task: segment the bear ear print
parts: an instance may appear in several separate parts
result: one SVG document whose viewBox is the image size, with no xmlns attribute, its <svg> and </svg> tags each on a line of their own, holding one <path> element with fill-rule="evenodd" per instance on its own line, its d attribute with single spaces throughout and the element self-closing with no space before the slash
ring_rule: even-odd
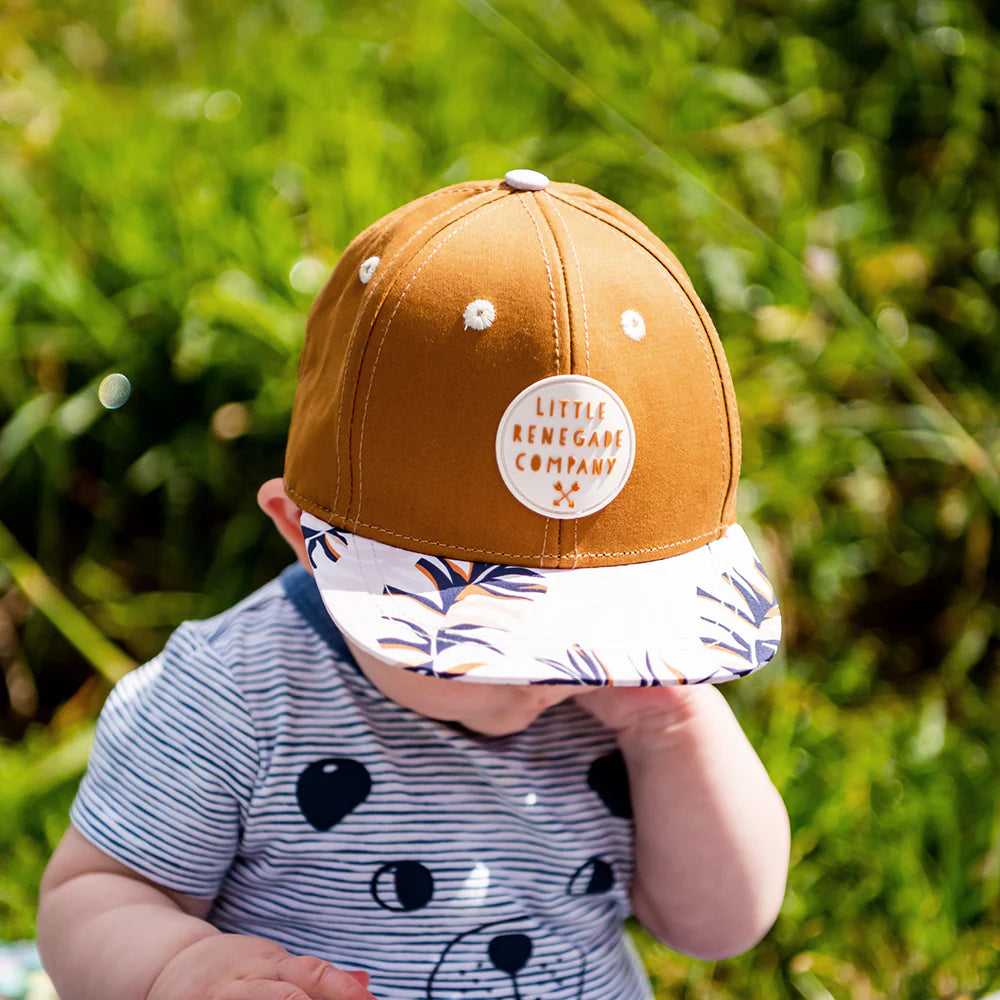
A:
<svg viewBox="0 0 1000 1000">
<path fill-rule="evenodd" d="M 326 758 L 310 764 L 299 776 L 296 788 L 298 805 L 304 817 L 316 830 L 323 831 L 329 830 L 365 800 L 370 792 L 372 782 L 367 768 L 358 761 L 341 758 Z"/>
<path fill-rule="evenodd" d="M 385 909 L 397 911 L 413 911 L 426 906 L 433 894 L 433 878 L 429 870 L 419 862 L 407 860 L 382 865 L 376 872 L 371 881 L 370 889 L 375 902 Z"/>
<path fill-rule="evenodd" d="M 572 876 L 567 891 L 570 896 L 595 895 L 605 893 L 611 890 L 615 883 L 615 877 L 611 864 L 599 857 L 595 856 L 591 858 L 580 867 Z"/>
<path fill-rule="evenodd" d="M 620 750 L 615 751 L 594 760 L 589 769 L 587 781 L 588 785 L 598 796 L 613 816 L 625 819 L 632 819 L 633 815 L 626 764 Z"/>
</svg>

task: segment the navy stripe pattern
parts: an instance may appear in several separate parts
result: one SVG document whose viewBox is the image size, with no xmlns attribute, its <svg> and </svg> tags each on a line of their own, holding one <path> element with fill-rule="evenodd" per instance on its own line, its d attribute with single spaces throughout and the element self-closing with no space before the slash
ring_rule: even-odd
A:
<svg viewBox="0 0 1000 1000">
<path fill-rule="evenodd" d="M 158 657 L 118 683 L 102 714 L 91 763 L 71 812 L 72 821 L 87 838 L 122 863 L 167 888 L 215 901 L 209 920 L 224 931 L 268 936 L 296 954 L 310 954 L 371 973 L 371 992 L 380 1000 L 649 1000 L 649 983 L 623 931 L 633 864 L 631 823 L 621 805 L 626 777 L 616 761 L 614 738 L 571 701 L 551 708 L 522 734 L 487 739 L 413 713 L 380 695 L 351 660 L 306 571 L 295 567 L 216 619 L 181 625 Z"/>
</svg>

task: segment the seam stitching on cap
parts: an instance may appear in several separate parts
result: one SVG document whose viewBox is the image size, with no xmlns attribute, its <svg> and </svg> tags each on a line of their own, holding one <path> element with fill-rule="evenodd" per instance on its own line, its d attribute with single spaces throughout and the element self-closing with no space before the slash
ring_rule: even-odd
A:
<svg viewBox="0 0 1000 1000">
<path fill-rule="evenodd" d="M 557 310 L 551 268 L 540 229 L 536 219 L 524 200 L 518 199 L 519 203 L 528 215 L 535 229 L 544 261 L 550 292 L 550 302 L 552 310 L 554 343 L 555 347 L 556 368 L 558 373 L 560 366 L 560 353 L 558 333 Z"/>
<path fill-rule="evenodd" d="M 676 273 L 672 262 L 668 259 L 660 259 L 653 242 L 663 243 L 641 220 L 633 218 L 638 225 L 650 237 L 649 241 L 641 232 L 634 232 L 624 221 L 596 206 L 584 201 L 578 201 L 569 196 L 551 192 L 550 196 L 561 201 L 566 205 L 598 221 L 604 222 L 625 238 L 639 246 L 656 259 L 671 275 L 689 301 L 692 294 L 696 294 L 693 288 L 689 291 L 685 284 L 685 280 L 690 286 L 690 280 L 686 275 Z"/>
<path fill-rule="evenodd" d="M 447 195 L 456 194 L 475 194 L 499 189 L 497 187 L 485 186 L 481 186 L 443 188 L 428 193 L 400 206 L 374 221 L 357 235 L 354 240 L 358 240 L 368 235 L 371 231 L 383 226 L 386 221 L 395 217 L 397 213 L 402 214 L 404 209 L 410 208 L 419 203 Z"/>
<path fill-rule="evenodd" d="M 540 228 L 533 212 L 529 209 L 526 201 L 519 199 L 519 203 L 528 215 L 535 230 L 543 257 L 550 291 L 550 302 L 552 310 L 556 368 L 557 373 L 561 373 L 561 360 L 559 343 L 557 309 L 552 272 Z M 556 552 L 551 558 L 560 558 L 559 545 L 559 531 L 557 527 Z M 547 543 L 546 539 L 543 539 L 543 556 Z M 548 528 L 548 517 L 546 523 L 546 537 Z"/>
<path fill-rule="evenodd" d="M 589 336 L 587 316 L 586 299 L 580 264 L 574 242 L 565 219 L 557 204 L 545 191 L 544 195 L 562 224 L 574 258 L 578 277 L 578 286 L 581 298 L 584 337 L 585 343 L 585 374 L 589 376 L 590 355 L 589 350 Z M 579 560 L 578 519 L 573 519 L 573 550 L 574 558 L 573 567 L 577 565 Z M 567 309 L 569 305 L 569 283 L 567 279 L 565 263 L 561 254 L 559 259 L 563 265 L 563 271 L 564 285 L 566 289 Z M 570 332 L 570 342 L 572 350 L 572 326 Z M 558 250 L 558 241 L 556 245 Z"/>
<path fill-rule="evenodd" d="M 571 374 L 574 370 L 572 316 L 572 307 L 566 263 L 554 226 L 544 211 L 539 208 L 539 214 L 544 221 L 552 237 L 556 261 L 561 275 L 565 306 L 567 311 L 567 337 L 569 354 L 568 361 L 568 369 Z M 545 196 L 542 193 L 539 197 Z"/>
<path fill-rule="evenodd" d="M 345 518 L 355 525 L 380 531 L 390 536 L 424 544 L 437 545 L 450 548 L 460 548 L 466 551 L 512 558 L 559 558 L 543 553 L 510 553 L 463 545 L 457 546 L 450 543 L 403 534 L 381 526 L 358 520 Z M 576 557 L 579 560 L 598 558 L 637 555 L 650 552 L 663 551 L 724 532 L 735 521 L 728 524 L 721 524 L 712 530 L 671 543 L 662 545 L 629 550 L 592 553 Z M 331 515 L 338 516 L 335 511 L 302 495 L 292 487 L 286 484 L 286 492 Z"/>
<path fill-rule="evenodd" d="M 342 475 L 340 440 L 345 398 L 344 384 L 349 372 L 356 342 L 358 329 L 368 301 L 375 296 L 390 273 L 392 264 L 398 259 L 425 230 L 440 220 L 462 208 L 467 202 L 462 201 L 439 213 L 430 219 L 406 240 L 387 263 L 376 274 L 366 290 L 365 298 L 355 317 L 352 327 L 340 383 L 338 387 L 340 394 L 336 426 L 334 431 L 335 451 L 337 459 L 337 474 L 334 501 L 335 506 L 339 506 L 339 498 Z M 449 189 L 442 189 L 423 197 L 429 198 L 449 193 Z M 487 187 L 469 190 L 478 193 L 497 190 Z M 350 449 L 351 435 L 348 435 L 348 449 Z M 350 427 L 353 428 L 353 409 Z M 352 458 L 348 452 L 348 464 Z"/>
<path fill-rule="evenodd" d="M 469 187 L 448 187 L 431 192 L 414 200 L 418 201 L 425 200 L 448 194 L 480 192 L 490 190 L 496 190 L 497 188 L 489 186 L 473 186 Z"/>
<path fill-rule="evenodd" d="M 581 298 L 585 346 L 585 374 L 589 376 L 590 357 L 589 346 L 589 334 L 586 299 L 585 291 L 580 264 L 574 241 L 570 232 L 564 216 L 558 206 L 558 202 L 545 192 L 546 196 L 552 203 L 552 207 L 562 223 L 566 233 L 576 265 Z"/>
<path fill-rule="evenodd" d="M 355 317 L 352 328 L 340 386 L 340 402 L 335 433 L 337 464 L 337 476 L 334 503 L 338 506 L 342 471 L 339 443 L 345 396 L 343 389 L 343 382 L 347 377 L 357 338 L 356 336 L 364 309 L 364 302 Z M 429 220 L 407 239 L 383 268 L 373 284 L 367 290 L 367 298 L 374 297 L 389 274 L 391 266 L 427 228 L 461 208 L 464 203 L 461 202 L 437 214 Z M 447 188 L 429 194 L 423 197 L 428 199 L 449 193 Z M 468 190 L 477 193 L 495 190 L 488 187 Z M 350 428 L 353 428 L 353 410 Z M 352 436 L 348 436 L 348 448 Z M 460 189 L 459 193 L 465 193 L 465 189 Z"/>
<path fill-rule="evenodd" d="M 720 373 L 718 364 L 713 371 L 712 359 L 715 351 L 709 345 L 703 323 L 693 306 L 686 291 L 673 270 L 641 243 L 627 235 L 616 225 L 611 225 L 612 230 L 629 245 L 638 245 L 657 260 L 675 283 L 680 293 L 680 300 L 686 312 L 693 322 L 704 354 L 712 385 L 723 453 L 727 452 L 725 434 L 726 421 L 723 416 L 716 376 Z M 593 214 L 563 199 L 565 203 L 594 218 Z M 720 479 L 725 479 L 725 460 L 723 459 Z M 728 481 L 723 499 L 728 495 Z M 732 480 L 732 467 L 728 478 Z"/>
<path fill-rule="evenodd" d="M 502 204 L 502 199 L 497 199 L 483 209 L 481 213 L 474 209 L 469 212 L 462 224 L 451 230 L 441 238 L 433 249 L 424 259 L 407 283 L 398 297 L 381 336 L 368 383 L 362 415 L 358 451 L 358 490 L 357 513 L 360 518 L 363 500 L 363 447 L 366 425 L 367 413 L 370 397 L 382 351 L 395 317 L 412 284 L 438 251 L 450 240 L 469 226 L 477 215 L 481 218 L 493 211 Z M 356 519 L 348 519 L 355 523 L 363 523 Z"/>
</svg>

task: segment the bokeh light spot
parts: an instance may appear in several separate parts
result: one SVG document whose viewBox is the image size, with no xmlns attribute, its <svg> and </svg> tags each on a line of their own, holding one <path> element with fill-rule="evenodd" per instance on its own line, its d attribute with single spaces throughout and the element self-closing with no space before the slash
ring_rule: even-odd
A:
<svg viewBox="0 0 1000 1000">
<path fill-rule="evenodd" d="M 833 154 L 832 165 L 835 173 L 840 180 L 848 184 L 856 184 L 863 180 L 865 173 L 865 164 L 860 155 L 851 149 L 840 149 Z"/>
<path fill-rule="evenodd" d="M 881 309 L 877 316 L 877 326 L 894 345 L 901 346 L 906 343 L 909 335 L 909 325 L 905 314 L 899 309 L 893 306 L 888 306 Z"/>
<path fill-rule="evenodd" d="M 204 111 L 205 118 L 216 123 L 222 123 L 230 121 L 240 112 L 241 100 L 238 94 L 232 91 L 225 90 L 216 92 L 210 95 L 205 102 Z"/>
<path fill-rule="evenodd" d="M 127 402 L 131 394 L 131 383 L 125 375 L 120 373 L 108 374 L 101 382 L 98 391 L 98 399 L 104 407 L 110 410 L 119 408 Z"/>
<path fill-rule="evenodd" d="M 940 51 L 946 54 L 956 56 L 964 54 L 966 47 L 965 38 L 961 31 L 951 26 L 940 26 L 932 31 L 933 42 Z"/>
<path fill-rule="evenodd" d="M 219 438 L 223 440 L 230 440 L 238 437 L 245 433 L 249 423 L 249 411 L 243 403 L 233 402 L 220 406 L 213 414 L 211 420 L 212 431 Z"/>
<path fill-rule="evenodd" d="M 296 262 L 291 269 L 289 276 L 289 282 L 296 291 L 306 294 L 314 295 L 320 290 L 327 273 L 327 268 L 322 262 L 314 258 L 303 258 Z"/>
</svg>

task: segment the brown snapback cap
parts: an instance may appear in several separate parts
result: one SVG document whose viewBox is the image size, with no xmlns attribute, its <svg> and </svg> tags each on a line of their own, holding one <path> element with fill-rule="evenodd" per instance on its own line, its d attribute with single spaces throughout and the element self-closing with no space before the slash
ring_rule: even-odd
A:
<svg viewBox="0 0 1000 1000">
<path fill-rule="evenodd" d="M 522 683 L 672 683 L 738 676 L 765 663 L 777 647 L 780 624 L 773 592 L 734 517 L 741 444 L 734 390 L 718 334 L 677 258 L 645 225 L 621 207 L 581 185 L 551 182 L 535 171 L 511 171 L 505 179 L 453 185 L 406 204 L 366 229 L 347 248 L 309 313 L 286 458 L 285 491 L 301 509 L 314 572 L 330 613 L 345 632 L 377 657 L 426 673 Z M 646 563 L 642 585 L 668 590 L 707 572 L 692 593 L 722 579 L 717 611 L 728 607 L 740 628 L 754 622 L 749 661 L 740 644 L 732 670 L 670 662 L 712 648 L 685 610 L 691 648 L 661 648 L 669 614 L 630 598 L 624 578 Z M 597 656 L 584 672 L 553 673 L 538 640 L 562 629 L 555 645 Z M 574 628 L 574 604 L 591 619 L 604 606 L 624 603 L 629 609 Z M 560 611 L 544 610 L 552 591 L 568 588 Z M 727 553 L 736 538 L 742 553 L 740 566 Z M 593 603 L 574 590 L 583 582 L 593 591 Z M 655 664 L 633 664 L 644 649 Z"/>
</svg>

